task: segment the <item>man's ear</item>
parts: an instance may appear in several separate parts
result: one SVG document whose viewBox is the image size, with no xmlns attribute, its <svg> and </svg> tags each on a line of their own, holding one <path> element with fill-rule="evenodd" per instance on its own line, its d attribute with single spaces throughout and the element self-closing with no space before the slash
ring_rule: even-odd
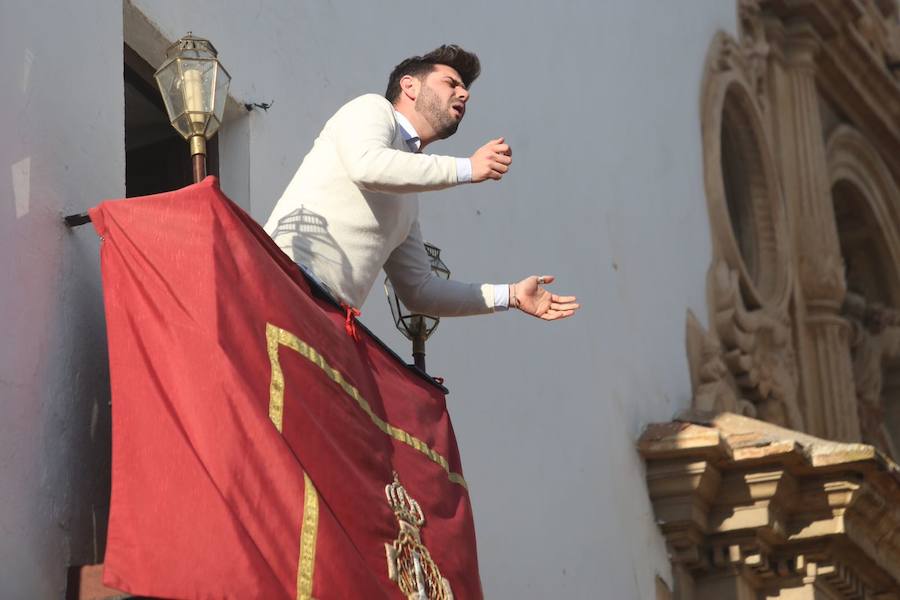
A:
<svg viewBox="0 0 900 600">
<path fill-rule="evenodd" d="M 415 101 L 418 95 L 421 83 L 418 79 L 410 75 L 405 75 L 400 80 L 401 93 L 403 94 L 412 101 Z"/>
</svg>

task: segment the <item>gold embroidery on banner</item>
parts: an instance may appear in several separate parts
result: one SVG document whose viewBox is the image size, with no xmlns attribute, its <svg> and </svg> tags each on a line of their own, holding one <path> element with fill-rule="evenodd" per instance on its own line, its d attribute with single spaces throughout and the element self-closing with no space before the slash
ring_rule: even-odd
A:
<svg viewBox="0 0 900 600">
<path fill-rule="evenodd" d="M 319 511 L 318 493 L 309 477 L 304 472 L 304 509 L 300 540 L 300 554 L 297 579 L 297 600 L 312 600 L 313 577 L 315 561 L 315 557 Z"/>
<path fill-rule="evenodd" d="M 318 493 L 308 475 L 304 472 L 304 500 L 303 515 L 301 520 L 300 539 L 296 591 L 296 600 L 312 600 L 312 592 L 319 511 Z M 268 411 L 269 417 L 280 434 L 283 430 L 283 415 L 284 379 L 278 358 L 278 338 L 267 335 L 267 349 L 271 365 L 270 397 Z"/>
<path fill-rule="evenodd" d="M 271 367 L 271 375 L 270 392 L 268 412 L 270 420 L 271 420 L 280 434 L 283 429 L 283 415 L 284 379 L 278 358 L 278 338 L 269 334 L 269 325 L 267 325 L 267 349 Z"/>
<path fill-rule="evenodd" d="M 268 353 L 272 367 L 272 378 L 270 389 L 269 413 L 274 423 L 273 412 L 278 414 L 279 420 L 276 425 L 280 430 L 283 413 L 284 380 L 278 357 L 278 346 L 283 345 L 293 350 L 317 366 L 353 400 L 382 432 L 415 449 L 443 468 L 447 473 L 450 481 L 467 489 L 467 484 L 461 474 L 450 471 L 448 460 L 422 440 L 399 428 L 388 423 L 375 414 L 369 403 L 361 395 L 357 388 L 348 382 L 340 371 L 330 366 L 323 356 L 312 347 L 292 333 L 268 323 L 266 329 Z"/>
<path fill-rule="evenodd" d="M 384 488 L 387 500 L 398 520 L 400 530 L 397 539 L 392 543 L 385 543 L 389 578 L 396 583 L 409 600 L 453 600 L 453 594 L 448 580 L 441 575 L 426 546 L 422 543 L 420 531 L 425 522 L 424 515 L 418 502 L 410 497 L 399 481 L 398 473 L 393 472 L 393 482 Z"/>
</svg>

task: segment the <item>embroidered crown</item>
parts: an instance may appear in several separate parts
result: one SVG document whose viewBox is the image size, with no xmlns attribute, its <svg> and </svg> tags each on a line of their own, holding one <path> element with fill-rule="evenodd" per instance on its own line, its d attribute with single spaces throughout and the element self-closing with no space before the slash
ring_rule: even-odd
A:
<svg viewBox="0 0 900 600">
<path fill-rule="evenodd" d="M 385 487 L 385 492 L 388 502 L 398 519 L 416 527 L 421 527 L 424 523 L 424 516 L 418 502 L 411 498 L 400 483 L 398 474 L 394 471 L 393 476 L 393 483 L 389 484 Z"/>
</svg>

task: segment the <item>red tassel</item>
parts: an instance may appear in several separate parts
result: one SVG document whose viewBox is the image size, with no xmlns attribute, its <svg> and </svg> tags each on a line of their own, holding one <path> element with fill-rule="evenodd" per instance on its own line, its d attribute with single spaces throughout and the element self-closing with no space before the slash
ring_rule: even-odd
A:
<svg viewBox="0 0 900 600">
<path fill-rule="evenodd" d="M 361 312 L 360 310 L 351 306 L 342 303 L 341 306 L 346 311 L 345 330 L 349 336 L 358 342 L 359 338 L 356 326 L 356 318 L 360 316 Z"/>
</svg>

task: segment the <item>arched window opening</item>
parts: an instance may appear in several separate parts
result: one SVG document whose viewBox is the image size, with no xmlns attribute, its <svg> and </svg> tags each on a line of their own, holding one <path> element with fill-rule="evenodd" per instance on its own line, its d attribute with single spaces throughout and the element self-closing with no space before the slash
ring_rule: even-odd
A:
<svg viewBox="0 0 900 600">
<path fill-rule="evenodd" d="M 726 94 L 722 108 L 720 139 L 721 172 L 728 215 L 734 239 L 749 280 L 755 288 L 760 300 L 770 299 L 776 294 L 781 268 L 778 264 L 777 257 L 775 222 L 773 212 L 774 192 L 763 160 L 762 143 L 754 126 L 753 110 L 746 92 L 734 85 Z M 758 306 L 756 295 L 745 289 L 743 294 L 750 309 Z"/>
<path fill-rule="evenodd" d="M 846 180 L 840 180 L 833 186 L 832 195 L 841 250 L 845 265 L 848 291 L 865 297 L 867 301 L 888 305 L 896 304 L 897 298 L 892 297 L 894 292 L 884 275 L 891 267 L 888 249 L 879 230 L 878 225 L 861 190 L 854 184 Z"/>
<path fill-rule="evenodd" d="M 895 308 L 898 304 L 896 278 L 889 275 L 896 272 L 881 231 L 863 191 L 849 180 L 838 180 L 831 189 L 841 250 L 846 270 L 847 291 L 843 312 L 849 323 L 854 379 L 863 439 L 895 458 L 900 447 L 900 312 Z"/>
</svg>

